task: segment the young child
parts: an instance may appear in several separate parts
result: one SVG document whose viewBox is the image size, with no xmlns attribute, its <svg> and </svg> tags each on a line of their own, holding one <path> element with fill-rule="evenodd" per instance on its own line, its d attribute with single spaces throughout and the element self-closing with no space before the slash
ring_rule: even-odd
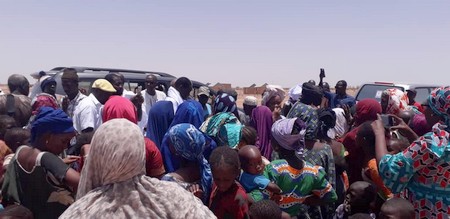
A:
<svg viewBox="0 0 450 219">
<path fill-rule="evenodd" d="M 291 217 L 287 214 L 281 211 L 281 210 L 275 202 L 270 200 L 262 200 L 260 201 L 255 203 L 250 206 L 249 213 L 250 219 L 287 219 Z"/>
<path fill-rule="evenodd" d="M 11 153 L 10 153 L 4 157 L 2 164 L 2 174 L 5 172 L 8 167 L 8 166 L 12 159 L 17 148 L 23 145 L 27 145 L 29 142 L 31 135 L 30 131 L 28 129 L 18 128 L 20 127 L 15 127 L 6 131 L 4 138 L 5 144 L 11 149 Z"/>
<path fill-rule="evenodd" d="M 245 146 L 248 145 L 255 145 L 257 141 L 258 136 L 256 131 L 253 127 L 249 126 L 244 126 L 241 131 L 241 137 L 240 141 L 238 145 L 238 149 L 240 149 Z"/>
<path fill-rule="evenodd" d="M 359 213 L 367 214 L 371 214 L 374 219 L 376 215 L 371 213 L 371 204 L 375 201 L 376 195 L 376 191 L 375 187 L 371 184 L 367 182 L 363 181 L 357 181 L 350 185 L 348 192 L 347 190 L 346 198 L 343 205 L 342 203 L 336 210 L 335 219 L 341 219 L 348 218 L 353 215 Z"/>
<path fill-rule="evenodd" d="M 238 154 L 234 149 L 224 146 L 214 149 L 210 157 L 209 161 L 211 168 L 214 183 L 213 184 L 213 188 L 211 194 L 209 207 L 214 214 L 220 219 L 227 218 L 232 218 L 239 219 L 248 217 L 248 198 L 246 192 L 239 183 L 234 180 L 240 175 L 240 164 Z"/>
<path fill-rule="evenodd" d="M 265 166 L 263 162 L 261 154 L 258 148 L 252 145 L 247 145 L 239 150 L 239 160 L 240 160 L 243 172 L 241 174 L 239 180 L 241 184 L 245 189 L 247 193 L 251 192 L 255 189 L 266 190 L 275 195 L 280 195 L 282 191 L 276 184 L 272 183 L 269 179 L 262 175 Z"/>
<path fill-rule="evenodd" d="M 413 205 L 408 201 L 404 199 L 400 198 L 393 198 L 388 200 L 382 205 L 381 210 L 379 216 L 380 219 L 410 219 L 415 218 L 415 213 Z"/>
</svg>

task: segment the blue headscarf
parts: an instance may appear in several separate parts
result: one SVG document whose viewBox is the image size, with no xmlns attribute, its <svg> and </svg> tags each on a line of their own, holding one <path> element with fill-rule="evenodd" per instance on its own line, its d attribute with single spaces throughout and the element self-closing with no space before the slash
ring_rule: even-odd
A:
<svg viewBox="0 0 450 219">
<path fill-rule="evenodd" d="M 198 101 L 194 100 L 186 100 L 180 105 L 178 107 L 170 127 L 172 127 L 178 124 L 184 123 L 188 123 L 193 125 L 197 128 L 199 128 L 204 121 L 203 108 L 201 104 Z"/>
<path fill-rule="evenodd" d="M 164 136 L 170 127 L 170 123 L 171 124 L 174 117 L 172 102 L 168 101 L 157 101 L 152 107 L 148 113 L 148 119 L 147 132 L 146 136 L 154 142 L 161 151 L 161 147 L 163 140 Z"/>
<path fill-rule="evenodd" d="M 75 132 L 73 125 L 72 119 L 65 113 L 60 109 L 54 109 L 50 107 L 42 107 L 34 119 L 31 125 L 31 142 L 34 146 L 40 136 L 45 133 L 58 134 L 70 133 Z"/>
<path fill-rule="evenodd" d="M 207 200 L 211 191 L 212 177 L 210 166 L 208 162 L 205 158 L 203 154 L 204 150 L 206 146 L 206 141 L 203 133 L 198 130 L 197 128 L 190 124 L 184 123 L 173 126 L 168 133 L 170 140 L 178 155 L 190 161 L 197 161 L 200 166 L 201 176 L 201 186 Z"/>
<path fill-rule="evenodd" d="M 233 113 L 236 117 L 237 118 L 239 118 L 238 109 L 237 110 L 236 100 L 231 96 L 226 93 L 222 93 L 222 94 L 218 96 L 215 98 L 214 107 L 214 114 L 216 114 L 220 112 L 229 112 Z"/>
</svg>

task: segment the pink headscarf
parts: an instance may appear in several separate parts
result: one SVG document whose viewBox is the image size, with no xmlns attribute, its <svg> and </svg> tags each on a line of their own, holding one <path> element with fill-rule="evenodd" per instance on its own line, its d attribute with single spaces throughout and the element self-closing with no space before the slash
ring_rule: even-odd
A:
<svg viewBox="0 0 450 219">
<path fill-rule="evenodd" d="M 105 103 L 102 115 L 102 118 L 103 122 L 109 121 L 109 120 L 117 118 L 124 118 L 136 124 L 137 124 L 137 112 L 135 107 L 131 101 L 123 97 L 117 95 L 113 95 L 115 96 L 110 97 L 108 101 Z"/>
</svg>

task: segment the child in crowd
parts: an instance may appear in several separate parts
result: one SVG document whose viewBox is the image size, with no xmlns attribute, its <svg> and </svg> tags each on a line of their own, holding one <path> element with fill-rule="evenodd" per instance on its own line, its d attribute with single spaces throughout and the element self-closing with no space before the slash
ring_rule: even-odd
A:
<svg viewBox="0 0 450 219">
<path fill-rule="evenodd" d="M 214 214 L 220 219 L 227 218 L 239 219 L 248 217 L 248 198 L 246 192 L 239 183 L 234 180 L 240 175 L 240 165 L 238 153 L 234 150 L 226 146 L 222 146 L 213 150 L 209 160 L 213 177 L 213 188 L 211 194 L 209 207 Z"/>
<path fill-rule="evenodd" d="M 257 133 L 255 129 L 253 127 L 249 126 L 244 126 L 242 129 L 241 133 L 241 137 L 240 141 L 238 145 L 238 149 L 239 149 L 247 145 L 255 145 L 257 141 Z"/>
<path fill-rule="evenodd" d="M 13 152 L 5 156 L 3 163 L 3 170 L 6 170 L 17 149 L 21 146 L 24 145 L 28 145 L 30 140 L 31 136 L 30 130 L 17 127 L 16 127 L 9 129 L 5 134 L 4 139 L 6 144 L 12 151 Z"/>
<path fill-rule="evenodd" d="M 367 182 L 363 181 L 357 181 L 350 185 L 349 189 L 347 192 L 346 198 L 343 205 L 342 203 L 336 210 L 335 219 L 340 219 L 349 218 L 354 215 L 358 213 L 371 214 L 372 218 L 375 218 L 375 214 L 373 214 L 371 210 L 371 206 L 375 200 L 376 196 L 376 191 L 375 187 L 371 184 Z"/>
<path fill-rule="evenodd" d="M 388 200 L 382 205 L 381 210 L 379 216 L 380 219 L 410 219 L 415 218 L 415 214 L 413 205 L 408 201 L 404 199 L 400 198 L 393 198 Z"/>
<path fill-rule="evenodd" d="M 273 183 L 267 178 L 263 174 L 264 169 L 265 165 L 263 163 L 262 157 L 260 152 L 258 148 L 252 145 L 247 145 L 239 150 L 239 157 L 241 164 L 243 172 L 241 174 L 239 178 L 241 185 L 245 188 L 246 192 L 250 192 L 255 189 L 267 190 L 274 195 L 280 195 L 282 191 L 277 185 Z"/>
<path fill-rule="evenodd" d="M 262 200 L 253 204 L 252 204 L 249 210 L 250 219 L 290 219 L 291 217 L 286 213 L 282 212 L 278 205 L 273 201 L 269 200 Z"/>
<path fill-rule="evenodd" d="M 356 136 L 356 144 L 362 148 L 364 152 L 364 157 L 365 165 L 362 171 L 362 178 L 367 182 L 374 184 L 378 189 L 378 195 L 375 208 L 375 211 L 378 211 L 384 201 L 389 198 L 392 198 L 393 196 L 392 192 L 385 186 L 381 177 L 379 174 L 378 169 L 377 163 L 375 157 L 375 136 L 371 126 L 371 122 L 366 122 L 361 125 L 358 130 Z"/>
</svg>

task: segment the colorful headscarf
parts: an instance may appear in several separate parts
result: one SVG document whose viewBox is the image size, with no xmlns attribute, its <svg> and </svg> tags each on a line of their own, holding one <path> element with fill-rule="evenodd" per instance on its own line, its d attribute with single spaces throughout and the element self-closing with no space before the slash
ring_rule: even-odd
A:
<svg viewBox="0 0 450 219">
<path fill-rule="evenodd" d="M 355 120 L 355 125 L 358 126 L 367 121 L 372 121 L 377 119 L 377 115 L 382 113 L 382 109 L 380 104 L 377 100 L 369 98 L 359 101 L 356 105 L 356 110 L 354 118 Z"/>
<path fill-rule="evenodd" d="M 31 104 L 32 110 L 32 115 L 36 115 L 42 107 L 50 107 L 54 109 L 55 109 L 59 108 L 58 103 L 55 97 L 49 94 L 45 93 L 40 93 L 34 98 Z"/>
<path fill-rule="evenodd" d="M 123 96 L 113 95 L 115 96 L 111 96 L 105 104 L 103 109 L 102 116 L 102 121 L 104 122 L 117 118 L 124 118 L 136 124 L 137 124 L 137 112 L 135 107 L 131 101 L 126 98 L 122 97 Z"/>
<path fill-rule="evenodd" d="M 263 97 L 261 103 L 262 105 L 267 106 L 268 103 L 270 99 L 278 95 L 281 99 L 282 101 L 285 97 L 285 93 L 284 89 L 280 86 L 276 85 L 268 85 L 267 84 L 266 89 L 263 94 Z"/>
<path fill-rule="evenodd" d="M 306 123 L 307 128 L 306 129 L 305 139 L 310 140 L 315 140 L 319 124 L 319 119 L 318 114 L 316 109 L 309 105 L 307 105 L 301 102 L 297 102 L 293 107 L 288 114 L 287 118 L 299 118 Z"/>
<path fill-rule="evenodd" d="M 388 114 L 392 114 L 397 115 L 402 111 L 409 110 L 412 108 L 408 105 L 409 101 L 409 100 L 406 93 L 400 90 L 395 88 L 390 88 L 392 89 L 387 89 L 383 91 L 383 95 L 387 95 L 388 97 L 388 102 L 385 113 Z"/>
<path fill-rule="evenodd" d="M 203 111 L 203 107 L 202 106 L 198 101 L 194 100 L 187 100 L 183 102 L 183 103 L 179 105 L 172 122 L 170 126 L 171 127 L 178 124 L 184 123 L 188 123 L 193 125 L 197 128 L 199 128 L 204 121 Z"/>
<path fill-rule="evenodd" d="M 148 117 L 147 133 L 146 136 L 152 140 L 157 146 L 161 151 L 161 147 L 164 136 L 168 130 L 172 121 L 174 117 L 174 114 L 172 102 L 168 101 L 157 101 L 152 107 L 149 112 Z"/>
<path fill-rule="evenodd" d="M 306 126 L 304 122 L 298 118 L 293 118 L 289 119 L 281 119 L 276 121 L 273 125 L 271 131 L 273 137 L 281 147 L 285 148 L 284 149 L 296 151 L 297 155 L 303 156 L 303 150 L 305 145 L 304 141 L 304 137 L 306 132 Z M 292 134 L 293 128 L 296 123 L 300 129 L 298 134 Z"/>
<path fill-rule="evenodd" d="M 443 123 L 447 126 L 446 130 L 450 128 L 450 88 L 448 85 L 447 87 L 443 87 L 437 88 L 431 92 L 430 97 L 429 95 L 428 102 L 429 106 L 435 114 L 443 118 L 444 119 Z"/>
<path fill-rule="evenodd" d="M 37 115 L 31 125 L 31 142 L 34 143 L 38 140 L 38 137 L 45 133 L 49 132 L 52 134 L 58 134 L 71 133 L 75 132 L 73 125 L 72 119 L 64 112 L 60 109 L 55 109 L 48 107 L 42 107 Z"/>
<path fill-rule="evenodd" d="M 243 126 L 239 121 L 233 114 L 229 113 L 218 113 L 213 116 L 209 118 L 204 122 L 200 128 L 204 133 L 214 139 L 218 146 L 228 146 L 234 149 L 238 146 L 241 137 L 241 133 Z"/>
<path fill-rule="evenodd" d="M 271 144 L 271 129 L 273 124 L 273 120 L 272 113 L 267 106 L 260 106 L 253 109 L 251 117 L 250 125 L 255 128 L 258 134 L 258 140 L 256 144 L 260 151 L 263 156 L 270 160 L 271 160 L 272 152 L 273 150 Z"/>
<path fill-rule="evenodd" d="M 197 161 L 200 166 L 201 174 L 201 186 L 203 191 L 205 195 L 204 199 L 207 200 L 211 191 L 212 177 L 210 166 L 208 162 L 204 157 L 203 152 L 206 146 L 206 142 L 203 133 L 198 130 L 197 128 L 190 124 L 184 123 L 173 126 L 168 132 L 169 138 L 177 154 L 186 159 L 190 161 Z"/>
<path fill-rule="evenodd" d="M 56 83 L 56 82 L 54 78 L 50 76 L 43 76 L 45 77 L 41 78 L 41 82 L 40 87 L 43 92 L 45 88 L 45 87 L 50 84 L 53 83 L 57 84 Z"/>
<path fill-rule="evenodd" d="M 221 112 L 230 112 L 234 114 L 237 118 L 239 118 L 238 109 L 237 110 L 236 100 L 230 95 L 226 93 L 222 93 L 222 94 L 218 96 L 215 98 L 214 107 L 214 114 Z"/>
</svg>

